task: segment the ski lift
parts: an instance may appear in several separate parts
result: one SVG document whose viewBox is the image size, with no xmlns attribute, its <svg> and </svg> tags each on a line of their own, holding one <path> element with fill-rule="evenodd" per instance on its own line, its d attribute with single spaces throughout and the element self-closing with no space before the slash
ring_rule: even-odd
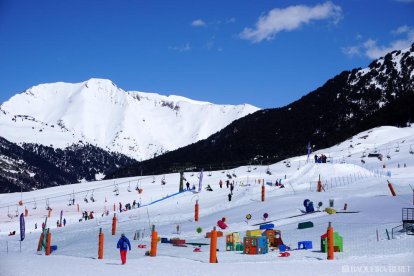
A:
<svg viewBox="0 0 414 276">
<path fill-rule="evenodd" d="M 190 176 L 193 177 L 194 176 L 194 172 L 192 172 Z"/>
<path fill-rule="evenodd" d="M 19 213 L 18 209 L 18 205 L 16 205 L 16 208 L 15 217 L 18 217 Z"/>
<path fill-rule="evenodd" d="M 398 143 L 396 149 L 395 147 L 395 152 L 399 152 L 400 150 L 399 145 Z"/>
<path fill-rule="evenodd" d="M 86 196 L 85 194 L 84 200 L 87 204 L 88 202 L 88 198 L 87 198 L 89 191 L 87 191 Z"/>
<path fill-rule="evenodd" d="M 119 190 L 118 185 L 114 183 L 114 190 L 113 191 L 117 197 L 119 194 Z"/>
<path fill-rule="evenodd" d="M 138 180 L 135 188 L 136 191 L 140 190 L 139 189 L 139 182 Z"/>
<path fill-rule="evenodd" d="M 410 145 L 409 153 L 412 154 L 414 154 L 414 152 L 412 148 L 412 145 Z"/>
<path fill-rule="evenodd" d="M 247 171 L 247 172 L 251 172 L 251 166 L 249 164 Z"/>
<path fill-rule="evenodd" d="M 37 204 L 35 198 L 34 200 L 34 204 L 33 209 L 37 209 Z"/>
<path fill-rule="evenodd" d="M 46 210 L 50 210 L 49 199 L 46 199 Z"/>
<path fill-rule="evenodd" d="M 391 159 L 390 152 L 390 151 L 387 147 L 387 155 L 386 156 L 389 161 Z"/>
<path fill-rule="evenodd" d="M 228 179 L 232 179 L 232 177 L 228 171 L 226 175 Z"/>
<path fill-rule="evenodd" d="M 234 178 L 237 178 L 237 174 L 236 176 L 235 171 L 234 169 L 232 175 Z"/>
<path fill-rule="evenodd" d="M 209 170 L 208 176 L 212 176 L 212 172 L 210 171 Z"/>
<path fill-rule="evenodd" d="M 13 215 L 11 215 L 9 210 L 9 206 L 8 205 L 8 209 L 7 216 L 11 219 L 13 219 Z"/>
<path fill-rule="evenodd" d="M 366 156 L 366 150 L 364 150 L 362 154 L 361 158 L 365 158 Z"/>
<path fill-rule="evenodd" d="M 95 202 L 94 195 L 94 191 L 93 189 L 90 197 L 90 200 L 93 202 Z"/>
<path fill-rule="evenodd" d="M 266 174 L 271 175 L 272 174 L 270 170 L 270 168 L 268 165 L 266 172 Z"/>
<path fill-rule="evenodd" d="M 69 203 L 68 201 L 68 206 L 72 206 L 72 194 L 70 194 Z"/>
<path fill-rule="evenodd" d="M 352 155 L 350 149 L 348 149 L 348 157 L 351 157 Z"/>
<path fill-rule="evenodd" d="M 166 184 L 165 175 L 162 177 L 161 184 L 161 185 L 165 185 Z"/>
<path fill-rule="evenodd" d="M 128 192 L 131 192 L 130 181 L 127 189 Z"/>
<path fill-rule="evenodd" d="M 155 176 L 153 176 L 152 183 L 155 183 L 156 179 L 155 181 Z"/>
</svg>

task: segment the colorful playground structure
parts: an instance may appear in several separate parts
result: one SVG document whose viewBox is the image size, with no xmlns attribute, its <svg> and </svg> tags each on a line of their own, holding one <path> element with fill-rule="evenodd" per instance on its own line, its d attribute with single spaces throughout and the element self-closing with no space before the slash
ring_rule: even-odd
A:
<svg viewBox="0 0 414 276">
<path fill-rule="evenodd" d="M 343 252 L 343 240 L 342 236 L 340 236 L 338 232 L 334 232 L 333 234 L 333 238 L 334 244 L 333 243 L 334 251 L 335 252 Z M 327 238 L 328 233 L 326 233 L 321 236 L 321 252 L 327 252 L 328 245 Z"/>
</svg>

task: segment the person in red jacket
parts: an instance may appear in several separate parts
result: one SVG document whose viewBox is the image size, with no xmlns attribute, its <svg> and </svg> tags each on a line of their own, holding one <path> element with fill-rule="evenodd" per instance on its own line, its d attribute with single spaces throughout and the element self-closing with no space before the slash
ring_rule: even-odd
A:
<svg viewBox="0 0 414 276">
<path fill-rule="evenodd" d="M 222 229 L 226 229 L 228 227 L 225 222 L 226 220 L 226 219 L 224 216 L 222 219 L 217 222 L 217 225 Z"/>
<path fill-rule="evenodd" d="M 120 250 L 120 252 L 122 264 L 123 266 L 126 262 L 126 258 L 128 247 L 130 252 L 131 248 L 131 246 L 130 242 L 126 236 L 122 233 L 120 238 L 117 244 L 117 248 L 121 249 Z"/>
</svg>

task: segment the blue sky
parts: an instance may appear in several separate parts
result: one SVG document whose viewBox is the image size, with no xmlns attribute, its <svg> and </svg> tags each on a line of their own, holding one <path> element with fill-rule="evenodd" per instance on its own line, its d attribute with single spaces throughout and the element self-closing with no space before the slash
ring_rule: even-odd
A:
<svg viewBox="0 0 414 276">
<path fill-rule="evenodd" d="M 207 0 L 189 1 L 153 0 L 149 1 L 69 0 L 65 1 L 49 0 L 29 1 L 0 0 L 0 103 L 13 95 L 39 83 L 62 81 L 69 82 L 79 82 L 94 77 L 110 79 L 123 89 L 181 95 L 194 99 L 223 104 L 250 103 L 262 108 L 283 106 L 297 99 L 320 86 L 330 78 L 344 70 L 367 66 L 371 60 L 390 50 L 402 48 L 414 42 L 414 1 L 408 0 L 279 1 L 275 0 Z"/>
</svg>

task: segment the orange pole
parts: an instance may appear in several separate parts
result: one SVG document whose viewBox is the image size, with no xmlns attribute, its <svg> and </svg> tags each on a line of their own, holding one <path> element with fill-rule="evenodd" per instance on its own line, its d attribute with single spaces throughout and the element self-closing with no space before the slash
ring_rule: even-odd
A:
<svg viewBox="0 0 414 276">
<path fill-rule="evenodd" d="M 387 179 L 389 189 L 390 189 L 392 196 L 396 196 L 395 190 L 394 189 L 392 183 L 390 183 Z"/>
<path fill-rule="evenodd" d="M 215 226 L 211 232 L 210 252 L 210 263 L 217 263 L 216 250 L 217 252 L 217 233 L 216 228 Z"/>
<path fill-rule="evenodd" d="M 196 200 L 195 209 L 195 221 L 197 221 L 198 223 L 199 217 L 199 207 L 198 200 Z"/>
<path fill-rule="evenodd" d="M 116 212 L 116 204 L 114 202 L 114 212 Z"/>
<path fill-rule="evenodd" d="M 115 235 L 116 233 L 116 224 L 117 218 L 116 220 L 116 215 L 115 213 L 112 221 L 112 235 Z"/>
<path fill-rule="evenodd" d="M 28 210 L 29 209 L 25 208 L 24 216 L 27 217 L 28 215 Z"/>
<path fill-rule="evenodd" d="M 322 184 L 320 179 L 320 175 L 319 174 L 319 179 L 317 183 L 317 192 L 321 192 L 322 190 Z"/>
<path fill-rule="evenodd" d="M 98 257 L 98 259 L 103 259 L 103 255 L 104 241 L 104 235 L 102 231 L 102 228 L 100 228 L 99 239 Z"/>
<path fill-rule="evenodd" d="M 48 212 L 48 218 L 52 217 L 51 216 L 51 209 L 49 209 Z"/>
<path fill-rule="evenodd" d="M 157 232 L 155 230 L 155 226 L 153 225 L 152 233 L 151 244 L 151 248 L 150 255 L 151 257 L 155 257 L 157 252 L 157 248 L 158 236 Z"/>
<path fill-rule="evenodd" d="M 265 189 L 264 182 L 261 189 L 261 201 L 264 202 L 265 200 Z"/>
<path fill-rule="evenodd" d="M 49 229 L 49 227 L 47 231 L 46 246 L 46 255 L 50 255 L 51 251 L 50 253 L 51 238 L 51 234 Z"/>
<path fill-rule="evenodd" d="M 39 239 L 37 251 L 41 251 L 42 249 L 42 244 L 44 237 L 44 235 L 43 230 L 40 236 L 40 239 Z"/>
<path fill-rule="evenodd" d="M 334 258 L 334 242 L 333 231 L 333 227 L 331 226 L 331 222 L 329 222 L 329 225 L 327 231 L 327 242 L 328 246 L 327 255 L 327 259 L 329 260 L 333 260 Z"/>
</svg>

